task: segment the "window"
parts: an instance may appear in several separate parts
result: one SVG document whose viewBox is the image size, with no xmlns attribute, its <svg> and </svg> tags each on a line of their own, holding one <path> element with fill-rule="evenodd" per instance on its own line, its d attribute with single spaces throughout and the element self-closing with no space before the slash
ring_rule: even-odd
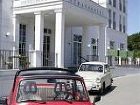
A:
<svg viewBox="0 0 140 105">
<path fill-rule="evenodd" d="M 26 54 L 26 25 L 20 24 L 20 29 L 19 42 L 19 54 L 25 56 Z"/>
<path fill-rule="evenodd" d="M 125 21 L 125 17 L 123 17 L 123 31 L 125 34 L 126 30 Z"/>
<path fill-rule="evenodd" d="M 121 16 L 120 14 L 119 21 L 119 30 L 121 33 L 122 29 L 122 23 Z"/>
<path fill-rule="evenodd" d="M 123 0 L 123 11 L 125 14 L 126 11 L 125 0 Z"/>
<path fill-rule="evenodd" d="M 113 12 L 113 29 L 116 29 L 116 14 L 117 13 Z"/>
<path fill-rule="evenodd" d="M 25 54 L 27 54 L 26 51 L 26 25 L 22 24 L 20 24 L 19 29 L 19 55 L 24 56 L 25 57 L 18 58 L 20 59 L 19 60 L 19 65 L 20 67 L 24 67 L 25 65 L 24 61 L 25 62 L 26 61 L 26 57 L 25 56 L 28 56 Z"/>
<path fill-rule="evenodd" d="M 74 49 L 73 53 L 74 57 L 73 55 L 73 61 L 74 65 L 79 65 L 81 63 L 80 58 L 81 54 L 82 42 L 82 37 L 83 36 L 74 34 L 73 42 L 74 46 L 73 49 Z"/>
<path fill-rule="evenodd" d="M 121 0 L 119 0 L 119 6 L 120 12 L 122 9 L 122 4 Z"/>
<path fill-rule="evenodd" d="M 46 29 L 45 27 L 44 32 L 44 33 L 49 34 L 53 33 L 52 32 L 52 30 L 50 29 Z"/>
<path fill-rule="evenodd" d="M 95 44 L 94 45 L 96 44 L 96 39 L 92 38 L 91 39 L 91 44 Z"/>
<path fill-rule="evenodd" d="M 79 70 L 82 71 L 86 71 L 99 72 L 103 72 L 103 66 L 101 65 L 97 65 L 99 64 L 95 65 L 97 64 L 83 64 L 81 65 Z"/>
<path fill-rule="evenodd" d="M 51 29 L 45 28 L 44 31 L 43 45 L 43 66 L 50 66 L 49 63 L 50 65 L 49 59 L 50 61 L 50 43 L 51 39 L 50 38 L 52 31 Z"/>
<path fill-rule="evenodd" d="M 97 54 L 97 40 L 93 38 L 91 38 L 91 42 L 92 50 L 92 54 L 90 55 L 96 56 Z"/>
<path fill-rule="evenodd" d="M 41 103 L 53 101 L 51 102 L 65 101 L 63 100 L 67 101 L 66 98 L 67 96 L 68 101 L 81 102 L 87 102 L 88 100 L 88 95 L 86 91 L 86 89 L 84 85 L 83 81 L 82 81 L 78 79 L 69 78 L 69 79 L 65 77 L 66 78 L 61 77 L 61 79 L 56 77 L 51 77 L 51 80 L 50 78 L 36 79 L 37 78 L 31 79 L 32 78 L 28 79 L 22 80 L 19 85 L 19 87 L 16 99 L 17 99 L 17 102 L 20 103 L 26 102 L 26 103 L 30 102 Z"/>
<path fill-rule="evenodd" d="M 108 1 L 111 6 L 112 4 L 112 0 L 110 0 Z"/>
<path fill-rule="evenodd" d="M 115 47 L 115 42 L 114 41 L 110 41 L 110 49 L 114 49 Z"/>
<path fill-rule="evenodd" d="M 111 21 L 112 23 L 111 19 L 112 15 L 111 17 L 111 9 L 109 9 L 108 13 L 109 11 L 109 18 L 108 23 L 108 27 L 111 28 Z"/>
<path fill-rule="evenodd" d="M 120 45 L 120 50 L 124 50 L 124 44 L 122 42 Z"/>
<path fill-rule="evenodd" d="M 116 7 L 116 0 L 113 0 L 113 7 Z"/>
</svg>

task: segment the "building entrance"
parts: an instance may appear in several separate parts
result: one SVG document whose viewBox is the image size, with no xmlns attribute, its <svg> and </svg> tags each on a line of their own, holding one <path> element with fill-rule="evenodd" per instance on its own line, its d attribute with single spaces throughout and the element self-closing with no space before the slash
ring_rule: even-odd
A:
<svg viewBox="0 0 140 105">
<path fill-rule="evenodd" d="M 44 34 L 43 47 L 43 66 L 51 66 L 50 52 L 50 42 L 51 30 L 49 29 L 44 29 Z"/>
<path fill-rule="evenodd" d="M 81 63 L 81 58 L 80 60 L 81 55 L 82 41 L 82 36 L 80 35 L 74 35 L 74 39 L 73 43 L 74 45 L 73 50 L 74 48 L 73 55 L 73 60 L 74 66 L 79 66 Z"/>
</svg>

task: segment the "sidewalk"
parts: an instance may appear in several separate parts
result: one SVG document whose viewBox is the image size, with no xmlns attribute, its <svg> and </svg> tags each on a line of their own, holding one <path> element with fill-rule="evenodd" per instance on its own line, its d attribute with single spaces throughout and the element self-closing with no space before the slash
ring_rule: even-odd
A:
<svg viewBox="0 0 140 105">
<path fill-rule="evenodd" d="M 115 66 L 115 67 L 111 69 L 112 74 L 113 78 L 121 76 L 123 76 L 127 75 L 140 73 L 140 67 L 124 66 Z"/>
</svg>

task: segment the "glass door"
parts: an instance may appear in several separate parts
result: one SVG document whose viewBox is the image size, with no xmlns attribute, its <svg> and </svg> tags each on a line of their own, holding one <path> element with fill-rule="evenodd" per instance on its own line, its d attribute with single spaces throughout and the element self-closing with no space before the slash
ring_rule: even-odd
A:
<svg viewBox="0 0 140 105">
<path fill-rule="evenodd" d="M 51 30 L 49 29 L 44 29 L 44 34 L 43 47 L 43 66 L 50 66 L 51 65 L 50 62 L 51 61 L 50 56 L 50 38 Z"/>
<path fill-rule="evenodd" d="M 80 60 L 81 54 L 81 50 L 82 46 L 81 48 L 82 44 L 82 36 L 78 35 L 80 36 L 76 35 L 74 35 L 73 48 L 74 49 L 73 52 L 73 62 L 75 66 L 79 66 L 77 65 L 81 64 L 81 58 Z"/>
</svg>

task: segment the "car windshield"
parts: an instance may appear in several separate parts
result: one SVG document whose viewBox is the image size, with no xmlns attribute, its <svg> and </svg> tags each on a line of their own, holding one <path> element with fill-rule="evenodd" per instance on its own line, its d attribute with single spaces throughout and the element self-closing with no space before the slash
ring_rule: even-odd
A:
<svg viewBox="0 0 140 105">
<path fill-rule="evenodd" d="M 62 79 L 52 78 L 50 79 L 38 79 L 22 80 L 19 85 L 19 88 L 17 96 L 17 102 L 39 102 L 56 101 L 65 101 L 69 102 L 74 101 L 88 101 L 88 98 L 89 100 L 86 90 L 85 92 L 85 87 L 82 81 L 75 79 Z"/>
<path fill-rule="evenodd" d="M 79 69 L 79 71 L 90 71 L 99 72 L 103 72 L 103 66 L 102 65 L 88 64 L 82 64 Z"/>
</svg>

